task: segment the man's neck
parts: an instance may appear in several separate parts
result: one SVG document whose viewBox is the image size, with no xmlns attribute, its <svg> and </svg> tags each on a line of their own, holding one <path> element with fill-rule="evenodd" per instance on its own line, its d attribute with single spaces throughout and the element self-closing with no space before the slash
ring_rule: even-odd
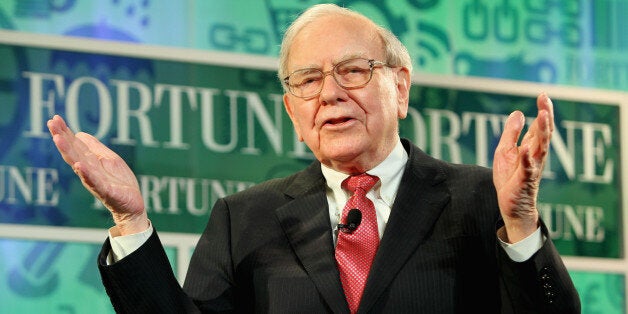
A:
<svg viewBox="0 0 628 314">
<path fill-rule="evenodd" d="M 350 175 L 355 175 L 364 173 L 374 168 L 385 160 L 390 155 L 393 150 L 400 142 L 400 137 L 395 137 L 397 139 L 385 146 L 387 147 L 372 154 L 362 154 L 351 159 L 325 160 L 321 160 L 321 164 L 334 170 L 340 172 Z"/>
</svg>

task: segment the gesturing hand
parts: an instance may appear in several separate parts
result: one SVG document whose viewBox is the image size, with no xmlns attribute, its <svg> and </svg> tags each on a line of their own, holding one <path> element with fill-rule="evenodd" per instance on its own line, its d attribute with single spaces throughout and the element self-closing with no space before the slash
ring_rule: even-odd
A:
<svg viewBox="0 0 628 314">
<path fill-rule="evenodd" d="M 108 148 L 94 137 L 82 132 L 75 134 L 68 128 L 64 120 L 60 116 L 56 115 L 46 123 L 56 146 L 66 163 L 68 163 L 79 177 L 86 189 L 102 202 L 111 213 L 121 235 L 136 233 L 144 230 L 149 226 L 147 215 L 144 209 L 144 203 L 136 177 L 121 157 Z"/>
<path fill-rule="evenodd" d="M 516 145 L 525 124 L 525 116 L 519 111 L 513 112 L 508 118 L 502 135 L 495 152 L 493 166 L 493 179 L 497 194 L 501 214 L 505 224 L 505 234 L 500 231 L 500 238 L 505 241 L 513 243 L 523 239 L 535 231 L 538 227 L 537 197 L 543 169 L 549 149 L 551 135 L 554 129 L 553 104 L 547 95 L 543 93 L 537 97 L 538 114 L 521 141 L 521 146 Z"/>
</svg>

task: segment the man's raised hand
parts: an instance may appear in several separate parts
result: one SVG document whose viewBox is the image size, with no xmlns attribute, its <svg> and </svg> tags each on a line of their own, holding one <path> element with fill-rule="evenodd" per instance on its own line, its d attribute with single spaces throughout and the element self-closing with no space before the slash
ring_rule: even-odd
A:
<svg viewBox="0 0 628 314">
<path fill-rule="evenodd" d="M 99 199 L 112 214 L 120 235 L 132 234 L 146 230 L 149 224 L 138 182 L 134 174 L 121 157 L 107 147 L 94 137 L 86 133 L 81 132 L 74 134 L 68 127 L 63 119 L 56 114 L 47 124 L 55 144 L 64 159 L 79 177 L 86 189 Z"/>
<path fill-rule="evenodd" d="M 535 231 L 538 227 L 538 220 L 537 197 L 542 174 L 549 148 L 551 136 L 554 129 L 554 123 L 553 104 L 547 95 L 543 93 L 537 97 L 538 114 L 518 146 L 518 140 L 525 123 L 525 116 L 519 111 L 513 112 L 508 118 L 501 138 L 495 152 L 493 166 L 493 179 L 497 194 L 501 214 L 504 221 L 506 234 L 500 234 L 501 239 L 511 243 L 520 241 Z"/>
</svg>

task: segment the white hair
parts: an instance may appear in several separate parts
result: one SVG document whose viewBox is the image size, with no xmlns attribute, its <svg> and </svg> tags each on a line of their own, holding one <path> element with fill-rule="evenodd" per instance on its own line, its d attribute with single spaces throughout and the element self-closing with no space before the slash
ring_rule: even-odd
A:
<svg viewBox="0 0 628 314">
<path fill-rule="evenodd" d="M 319 4 L 311 7 L 305 11 L 289 26 L 284 35 L 281 46 L 279 57 L 279 62 L 278 77 L 285 89 L 284 79 L 288 74 L 288 60 L 291 47 L 298 33 L 310 23 L 320 18 L 335 15 L 350 17 L 364 20 L 371 24 L 382 41 L 384 49 L 385 61 L 388 65 L 395 66 L 401 66 L 407 68 L 410 73 L 412 73 L 412 62 L 407 49 L 395 35 L 387 29 L 378 25 L 368 18 L 361 14 L 346 8 L 340 7 L 334 4 Z"/>
</svg>

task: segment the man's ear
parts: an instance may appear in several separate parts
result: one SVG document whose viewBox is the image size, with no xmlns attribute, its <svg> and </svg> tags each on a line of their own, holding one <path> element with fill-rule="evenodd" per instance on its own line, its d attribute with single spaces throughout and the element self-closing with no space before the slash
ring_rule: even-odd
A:
<svg viewBox="0 0 628 314">
<path fill-rule="evenodd" d="M 409 103 L 409 93 L 411 85 L 411 79 L 409 71 L 406 67 L 401 67 L 397 70 L 396 75 L 397 101 L 398 103 L 398 118 L 403 119 L 407 116 L 408 109 Z"/>
<path fill-rule="evenodd" d="M 284 93 L 283 98 L 284 106 L 288 115 L 291 120 L 295 131 L 299 141 L 303 142 L 304 140 L 301 134 L 300 133 L 300 129 L 299 122 L 296 118 L 293 108 L 294 103 L 291 103 L 291 97 L 287 94 L 289 93 Z"/>
</svg>

